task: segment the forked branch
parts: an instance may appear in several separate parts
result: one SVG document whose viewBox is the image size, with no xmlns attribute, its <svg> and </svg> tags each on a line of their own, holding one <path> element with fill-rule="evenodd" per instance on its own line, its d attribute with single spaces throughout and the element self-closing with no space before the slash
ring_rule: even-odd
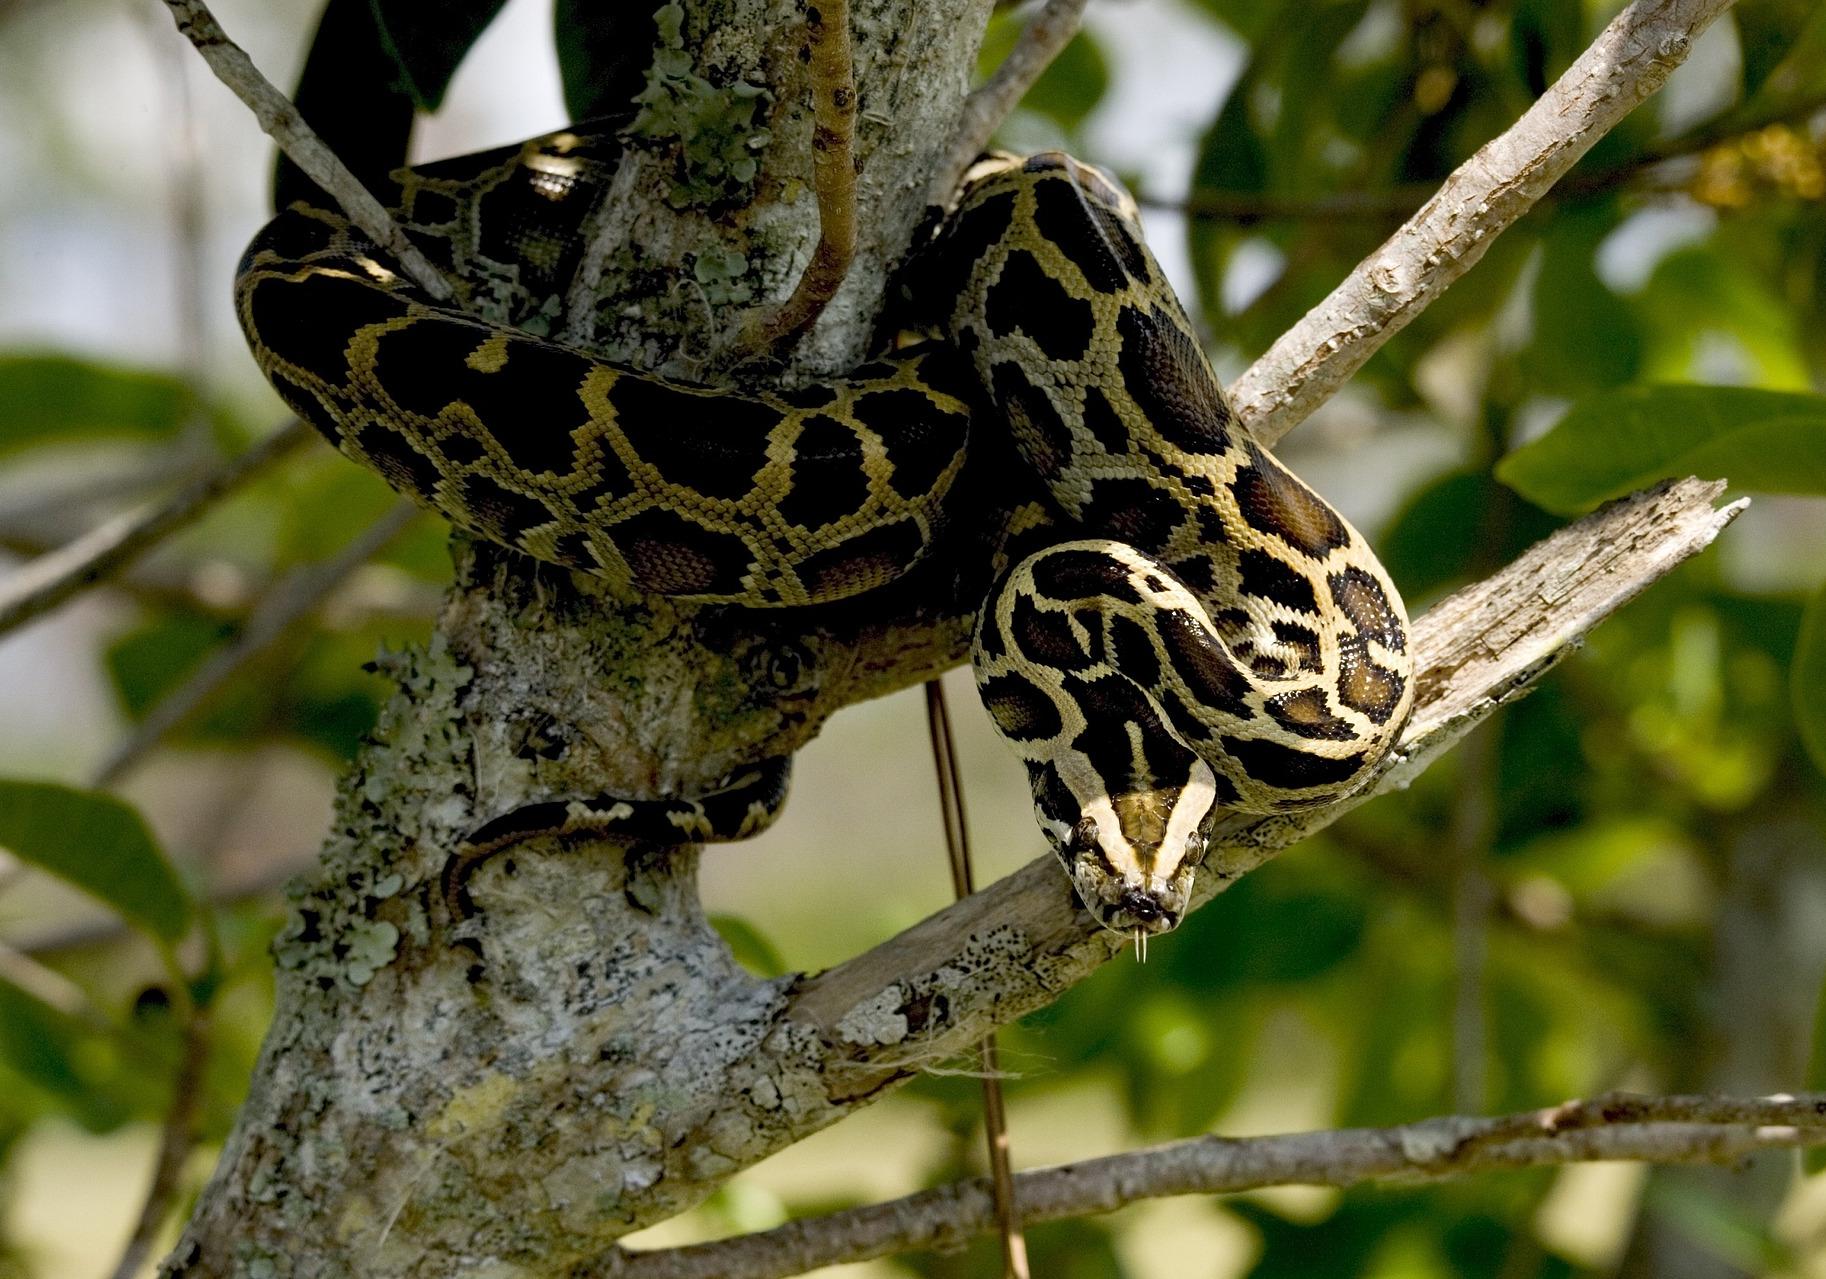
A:
<svg viewBox="0 0 1826 1279">
<path fill-rule="evenodd" d="M 498 1259 L 505 1273 L 545 1273 L 600 1254 L 627 1231 L 677 1213 L 739 1170 L 837 1120 L 935 1061 L 963 1055 L 992 1028 L 1053 1001 L 1122 948 L 1081 911 L 1052 859 L 1040 860 L 851 961 L 810 979 L 762 983 L 738 970 L 697 912 L 691 850 L 654 860 L 602 849 L 559 860 L 531 858 L 497 876 L 481 974 L 418 917 L 409 886 L 428 877 L 470 813 L 450 798 L 480 784 L 496 799 L 586 776 L 597 790 L 638 772 L 674 785 L 764 738 L 776 717 L 802 732 L 815 692 L 836 687 L 831 703 L 921 680 L 956 660 L 966 626 L 887 591 L 860 631 L 779 634 L 747 619 L 528 584 L 491 552 L 473 550 L 441 624 L 450 647 L 412 656 L 382 725 L 353 772 L 292 958 L 280 1005 L 257 1087 L 172 1267 L 190 1276 L 230 1274 L 254 1249 L 285 1257 L 295 1274 L 430 1276 Z M 1719 486 L 1687 480 L 1619 503 L 1566 529 L 1493 577 L 1436 608 L 1416 624 L 1417 713 L 1369 794 L 1402 785 L 1501 703 L 1526 691 L 1607 614 L 1716 536 L 1740 508 L 1715 509 Z M 941 45 L 947 74 L 916 79 L 870 163 L 870 185 L 909 196 L 943 163 L 931 119 L 953 119 L 966 53 L 946 43 L 968 6 L 906 5 L 909 57 Z M 1723 2 L 1634 3 L 1618 23 L 1667 33 L 1647 54 L 1608 35 L 1579 64 L 1620 100 L 1558 121 L 1574 154 L 1660 80 Z M 1371 310 L 1345 332 L 1307 322 L 1270 354 L 1292 361 L 1283 421 L 1301 416 L 1454 277 L 1441 263 L 1421 270 L 1406 301 Z M 1339 815 L 1328 812 L 1228 823 L 1218 830 L 1200 892 L 1206 897 Z M 1463 271 L 1518 197 L 1524 205 L 1556 161 L 1549 156 L 1481 205 L 1454 206 L 1450 255 Z M 371 942 L 378 929 L 398 946 L 350 976 L 335 939 Z M 859 66 L 886 66 L 879 27 L 858 26 Z M 707 686 L 756 722 L 724 721 L 690 695 Z M 534 722 L 539 744 L 570 741 L 571 754 L 527 750 Z M 405 1121 L 380 1131 L 372 1098 Z M 382 898 L 367 889 L 383 881 L 409 890 Z"/>
<path fill-rule="evenodd" d="M 1520 119 L 1456 169 L 1427 203 L 1251 366 L 1229 389 L 1236 411 L 1258 439 L 1272 445 L 1332 395 L 1386 342 L 1477 262 L 1497 236 L 1530 209 L 1599 139 L 1662 84 L 1708 25 L 1730 6 L 1731 0 L 1634 0 Z"/>
</svg>

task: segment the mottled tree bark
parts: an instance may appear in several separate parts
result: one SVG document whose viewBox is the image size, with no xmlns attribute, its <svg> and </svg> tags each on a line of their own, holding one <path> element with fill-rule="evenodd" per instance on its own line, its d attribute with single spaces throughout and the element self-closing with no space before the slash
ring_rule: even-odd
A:
<svg viewBox="0 0 1826 1279">
<path fill-rule="evenodd" d="M 455 922 L 437 892 L 442 863 L 468 829 L 529 802 L 563 796 L 693 794 L 745 763 L 796 749 L 839 707 L 918 682 L 961 661 L 1003 507 L 964 486 L 951 547 L 895 585 L 848 604 L 769 613 L 651 600 L 466 542 L 433 644 L 383 663 L 399 689 L 342 787 L 321 870 L 293 889 L 292 917 L 278 940 L 279 1003 L 247 1105 L 166 1273 L 193 1276 L 540 1276 L 614 1269 L 614 1240 L 696 1203 L 736 1171 L 824 1126 L 1001 1023 L 1054 999 L 1118 948 L 1075 907 L 1063 874 L 1041 861 L 821 977 L 760 981 L 742 971 L 704 919 L 695 889 L 696 851 L 528 844 L 490 862 L 470 882 L 482 913 Z M 627 362 L 710 381 L 755 313 L 788 295 L 817 238 L 802 49 L 805 10 L 785 0 L 702 0 L 688 10 L 682 46 L 708 84 L 765 86 L 773 100 L 754 202 L 735 209 L 674 208 L 675 155 L 658 148 L 633 150 L 595 220 L 589 279 L 564 312 L 565 332 Z M 1733 512 L 1713 510 L 1717 490 L 1688 482 L 1614 507 L 1436 610 L 1417 628 L 1420 708 L 1376 787 L 1398 786 L 1502 700 L 1521 693 L 1609 611 L 1713 537 Z M 890 269 L 923 213 L 930 180 L 946 158 L 990 0 L 864 0 L 851 13 L 858 95 L 857 254 L 848 278 L 780 377 L 804 378 L 846 367 L 866 350 Z M 1337 813 L 1226 823 L 1218 830 L 1201 900 Z M 745 296 L 690 287 L 694 264 L 713 249 L 755 286 Z M 1718 6 L 1639 1 L 1626 12 L 1697 30 Z M 1380 341 L 1374 315 L 1313 358 L 1358 358 Z M 1677 62 L 1684 46 L 1657 46 L 1657 67 Z"/>
<path fill-rule="evenodd" d="M 692 606 L 639 597 L 485 546 L 459 545 L 457 574 L 431 647 L 384 663 L 399 687 L 342 788 L 321 871 L 293 888 L 292 919 L 275 946 L 280 968 L 277 1010 L 245 1110 L 167 1272 L 186 1275 L 364 1276 L 549 1275 L 697 1202 L 735 1171 L 842 1113 L 829 1099 L 783 1093 L 749 1059 L 793 983 L 756 981 L 737 967 L 696 902 L 696 850 L 559 849 L 535 842 L 482 868 L 471 885 L 483 913 L 455 927 L 435 891 L 445 857 L 469 828 L 535 799 L 606 792 L 648 795 L 702 792 L 738 764 L 797 749 L 837 707 L 919 682 L 961 659 L 983 570 L 961 553 L 862 603 L 786 613 Z M 818 239 L 809 98 L 801 59 L 807 11 L 790 0 L 707 0 L 689 7 L 683 35 L 698 75 L 720 87 L 742 80 L 773 95 L 754 203 L 740 208 L 673 207 L 676 153 L 663 144 L 631 149 L 596 226 L 594 344 L 620 360 L 707 380 L 750 314 L 787 296 Z M 964 98 L 991 0 L 864 0 L 851 6 L 858 100 L 857 253 L 846 282 L 780 376 L 802 380 L 854 364 L 867 348 L 891 267 L 907 247 Z M 692 287 L 692 264 L 709 248 L 742 260 L 747 298 Z"/>
</svg>

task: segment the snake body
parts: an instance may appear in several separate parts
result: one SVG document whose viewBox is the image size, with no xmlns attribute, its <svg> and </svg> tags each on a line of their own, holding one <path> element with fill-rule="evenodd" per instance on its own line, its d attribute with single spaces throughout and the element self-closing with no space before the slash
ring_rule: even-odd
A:
<svg viewBox="0 0 1826 1279">
<path fill-rule="evenodd" d="M 556 564 L 610 576 L 653 593 L 763 607 L 800 606 L 871 590 L 909 570 L 959 514 L 946 505 L 973 433 L 1005 428 L 1051 504 L 1051 545 L 1005 564 L 981 613 L 972 657 L 991 718 L 1028 767 L 1039 820 L 1092 914 L 1119 932 L 1162 932 L 1182 917 L 1212 818 L 1222 808 L 1271 813 L 1333 802 L 1359 784 L 1399 731 L 1413 697 L 1401 598 L 1359 534 L 1240 428 L 1177 300 L 1142 240 L 1133 201 L 1105 174 L 1059 153 L 979 163 L 913 275 L 937 339 L 887 354 L 828 382 L 784 391 L 685 387 L 540 336 L 577 260 L 579 229 L 613 161 L 613 139 L 580 130 L 401 174 L 396 213 L 411 236 L 467 284 L 455 303 L 436 303 L 336 210 L 296 203 L 258 233 L 237 274 L 236 309 L 258 364 L 286 402 L 345 453 L 468 531 Z M 538 833 L 585 831 L 669 842 L 741 837 L 763 827 L 781 803 L 784 769 L 761 766 L 698 798 L 602 798 L 534 804 L 473 831 L 445 872 L 453 909 L 467 910 L 462 878 L 489 852 Z"/>
</svg>

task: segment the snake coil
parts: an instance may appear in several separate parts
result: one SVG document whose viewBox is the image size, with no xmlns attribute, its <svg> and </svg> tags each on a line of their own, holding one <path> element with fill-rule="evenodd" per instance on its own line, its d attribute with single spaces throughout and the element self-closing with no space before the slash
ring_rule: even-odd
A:
<svg viewBox="0 0 1826 1279">
<path fill-rule="evenodd" d="M 614 136 L 582 129 L 400 173 L 396 215 L 414 239 L 463 283 L 456 303 L 437 304 L 336 210 L 294 203 L 257 234 L 236 275 L 236 310 L 258 364 L 284 400 L 343 452 L 463 529 L 544 560 L 677 597 L 785 608 L 855 595 L 899 577 L 927 553 L 955 513 L 946 500 L 976 433 L 1005 431 L 1046 499 L 1049 543 L 1020 559 L 1005 550 L 972 645 L 978 686 L 995 725 L 1027 766 L 1039 821 L 1093 915 L 1123 933 L 1164 932 L 1182 918 L 1214 814 L 1225 808 L 1268 814 L 1333 803 L 1359 785 L 1401 729 L 1413 699 L 1406 619 L 1400 597 L 1361 535 L 1238 426 L 1181 305 L 1143 242 L 1133 200 L 1106 174 L 1060 153 L 980 162 L 918 266 L 937 339 L 886 354 L 828 382 L 777 392 L 684 387 L 540 336 L 579 261 L 581 228 L 616 161 Z M 747 769 L 694 799 L 605 797 L 534 804 L 479 827 L 449 860 L 444 881 L 453 912 L 467 914 L 467 873 L 493 851 L 537 834 L 579 832 L 670 842 L 742 838 L 768 824 L 784 799 L 785 762 Z"/>
</svg>

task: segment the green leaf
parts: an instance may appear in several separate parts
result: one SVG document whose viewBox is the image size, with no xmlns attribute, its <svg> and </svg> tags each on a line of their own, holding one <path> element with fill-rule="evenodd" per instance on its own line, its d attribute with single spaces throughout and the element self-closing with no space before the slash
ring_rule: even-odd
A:
<svg viewBox="0 0 1826 1279">
<path fill-rule="evenodd" d="M 448 0 L 431 6 L 416 0 L 369 0 L 383 47 L 398 66 L 402 86 L 421 110 L 434 111 L 439 107 L 460 62 L 502 8 L 506 0 Z"/>
<path fill-rule="evenodd" d="M 0 1060 L 13 1071 L 49 1093 L 65 1098 L 79 1095 L 83 1089 L 82 1076 L 73 1059 L 75 1046 L 82 1036 L 81 1029 L 65 1014 L 14 984 L 0 978 Z"/>
<path fill-rule="evenodd" d="M 185 382 L 165 374 L 98 363 L 59 354 L 0 354 L 0 455 L 37 445 L 91 440 L 97 437 L 127 437 L 153 442 L 174 437 L 197 409 L 198 401 Z"/>
<path fill-rule="evenodd" d="M 1795 249 L 1772 245 L 1749 219 L 1723 221 L 1706 242 L 1670 253 L 1655 270 L 1646 287 L 1634 298 L 1641 328 L 1647 338 L 1642 381 L 1728 383 L 1798 391 L 1813 389 L 1805 327 L 1793 298 L 1777 287 L 1774 262 Z"/>
<path fill-rule="evenodd" d="M 130 921 L 165 942 L 176 942 L 187 931 L 193 907 L 173 868 L 134 808 L 110 796 L 50 783 L 0 779 L 0 844 L 22 861 L 60 877 L 103 901 Z"/>
<path fill-rule="evenodd" d="M 1544 242 L 1541 263 L 1531 294 L 1533 331 L 1530 343 L 1520 354 L 1521 367 L 1532 391 L 1542 394 L 1572 396 L 1625 384 L 1635 379 L 1642 361 L 1642 343 L 1633 309 L 1598 278 L 1594 265 L 1597 248 L 1616 225 L 1616 214 L 1609 206 L 1568 211 L 1556 220 Z"/>
<path fill-rule="evenodd" d="M 106 1025 L 76 1016 L 30 990 L 0 978 L 0 1117 L 32 1118 L 50 1106 L 68 1115 L 93 1133 L 112 1131 L 133 1118 L 150 1119 L 159 1115 L 168 1102 L 162 1080 L 175 1060 L 178 1044 L 175 1024 L 162 1027 L 130 1026 L 112 1034 Z"/>
<path fill-rule="evenodd" d="M 1731 15 L 1738 29 L 1738 41 L 1741 53 L 1743 98 L 1753 98 L 1775 70 L 1790 54 L 1817 8 L 1817 0 L 1740 0 Z"/>
<path fill-rule="evenodd" d="M 1800 736 L 1816 767 L 1826 774 L 1826 586 L 1809 600 L 1803 614 L 1790 675 L 1793 712 Z"/>
<path fill-rule="evenodd" d="M 231 627 L 220 621 L 183 610 L 160 614 L 111 641 L 103 652 L 103 662 L 126 716 L 137 723 L 234 634 Z"/>
<path fill-rule="evenodd" d="M 1470 576 L 1477 553 L 1476 534 L 1493 492 L 1498 492 L 1484 471 L 1451 471 L 1424 484 L 1410 496 L 1379 541 L 1380 558 L 1407 600 L 1419 601 Z"/>
<path fill-rule="evenodd" d="M 711 916 L 709 921 L 730 948 L 737 962 L 754 975 L 768 979 L 779 977 L 787 971 L 785 963 L 774 945 L 754 926 L 738 916 L 720 914 Z"/>
<path fill-rule="evenodd" d="M 1762 115 L 1786 114 L 1788 109 L 1804 103 L 1826 87 L 1826 7 L 1805 4 L 1805 0 L 1773 0 L 1778 8 L 1785 3 L 1798 3 L 1812 9 L 1811 15 L 1798 27 L 1772 67 L 1767 68 L 1763 52 L 1745 58 L 1745 84 L 1749 84 L 1761 73 L 1755 93 L 1747 97 L 1742 109 Z M 1755 29 L 1745 30 L 1740 20 L 1740 42 L 1762 41 L 1761 31 Z M 1754 28 L 1767 21 L 1759 15 L 1751 19 Z M 1782 38 L 1778 28 L 1776 39 Z"/>
<path fill-rule="evenodd" d="M 1671 385 L 1625 389 L 1592 397 L 1575 406 L 1544 436 L 1510 453 L 1495 468 L 1498 478 L 1537 505 L 1559 514 L 1574 514 L 1662 479 L 1691 475 L 1729 478 L 1735 487 L 1779 493 L 1826 494 L 1826 397 L 1745 388 Z"/>
<path fill-rule="evenodd" d="M 415 113 L 415 100 L 406 75 L 380 31 L 378 12 L 372 0 L 328 0 L 323 10 L 293 96 L 295 105 L 314 131 L 368 189 L 386 197 L 389 174 L 406 162 Z M 273 188 L 274 206 L 281 209 L 298 200 L 322 199 L 314 182 L 282 152 L 277 159 Z"/>
<path fill-rule="evenodd" d="M 554 9 L 554 37 L 565 102 L 570 118 L 579 121 L 631 109 L 634 96 L 642 90 L 648 66 L 652 63 L 657 37 L 656 17 L 646 4 L 620 0 L 557 0 Z"/>
</svg>

